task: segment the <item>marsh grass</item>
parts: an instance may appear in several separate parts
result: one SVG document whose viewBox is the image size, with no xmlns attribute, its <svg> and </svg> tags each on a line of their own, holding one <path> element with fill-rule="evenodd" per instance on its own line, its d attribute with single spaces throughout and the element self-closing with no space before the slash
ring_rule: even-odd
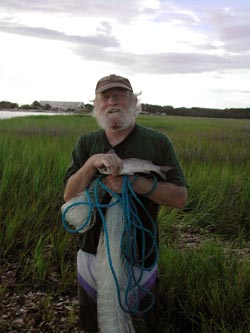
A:
<svg viewBox="0 0 250 333">
<path fill-rule="evenodd" d="M 166 332 L 247 332 L 249 328 L 249 316 L 250 268 L 248 260 L 237 260 L 237 256 L 225 255 L 222 248 L 214 240 L 187 251 L 180 250 L 177 245 L 178 238 L 174 233 L 176 224 L 197 226 L 223 240 L 247 247 L 250 239 L 250 159 L 249 155 L 250 139 L 250 122 L 246 120 L 207 119 L 172 117 L 140 116 L 137 122 L 166 133 L 173 142 L 183 167 L 189 186 L 189 199 L 186 209 L 179 211 L 163 207 L 160 212 L 159 219 L 161 234 L 161 259 L 160 263 L 162 294 L 162 326 Z M 48 284 L 55 269 L 60 275 L 56 287 L 61 291 L 71 291 L 76 278 L 75 268 L 76 238 L 65 232 L 61 224 L 60 209 L 63 202 L 63 178 L 70 161 L 70 154 L 73 146 L 80 134 L 98 129 L 93 118 L 86 116 L 35 116 L 0 121 L 0 251 L 2 260 L 7 260 L 10 254 L 17 256 L 20 280 L 39 281 Z M 2 285 L 1 295 L 6 289 Z"/>
<path fill-rule="evenodd" d="M 222 246 L 211 241 L 205 243 L 198 249 L 181 252 L 176 249 L 163 246 L 161 249 L 162 253 L 160 262 L 162 283 L 162 294 L 164 298 L 165 306 L 165 311 L 162 316 L 163 320 L 162 326 L 166 332 L 175 332 L 176 324 L 180 323 L 181 332 L 235 332 L 240 329 L 245 332 L 249 329 L 250 311 L 249 305 L 250 279 L 250 264 L 244 261 L 240 263 L 235 255 L 225 256 Z"/>
</svg>

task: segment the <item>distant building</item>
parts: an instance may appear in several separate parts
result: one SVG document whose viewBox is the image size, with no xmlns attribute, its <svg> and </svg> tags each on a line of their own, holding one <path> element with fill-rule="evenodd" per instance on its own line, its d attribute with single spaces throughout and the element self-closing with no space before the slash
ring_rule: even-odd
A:
<svg viewBox="0 0 250 333">
<path fill-rule="evenodd" d="M 39 101 L 40 104 L 44 107 L 48 105 L 53 109 L 62 110 L 79 110 L 85 108 L 84 103 L 82 102 L 75 102 L 57 101 Z"/>
</svg>

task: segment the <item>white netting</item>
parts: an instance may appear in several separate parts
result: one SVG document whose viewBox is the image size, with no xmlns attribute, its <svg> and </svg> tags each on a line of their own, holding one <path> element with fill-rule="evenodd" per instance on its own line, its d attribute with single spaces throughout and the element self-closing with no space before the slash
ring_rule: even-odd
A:
<svg viewBox="0 0 250 333">
<path fill-rule="evenodd" d="M 96 259 L 97 259 L 97 272 L 96 276 L 97 282 L 97 298 L 98 320 L 99 329 L 101 333 L 135 333 L 132 323 L 131 316 L 122 310 L 119 304 L 115 282 L 110 267 L 106 247 L 106 240 L 102 231 L 99 242 Z M 121 289 L 121 298 L 124 298 L 124 290 L 127 283 L 127 279 L 126 272 L 122 258 L 120 247 L 120 243 L 122 232 L 124 228 L 124 214 L 120 203 L 107 209 L 106 216 L 106 223 L 110 249 L 112 263 Z"/>
<path fill-rule="evenodd" d="M 75 197 L 68 201 L 61 207 L 61 211 L 63 215 L 65 220 L 69 224 L 77 228 L 81 227 L 86 221 L 87 218 L 89 214 L 90 208 L 88 204 L 88 198 L 85 190 L 83 193 L 78 196 Z M 89 221 L 83 230 L 78 231 L 80 232 L 85 232 L 91 228 L 95 222 L 95 211 L 93 208 L 92 214 L 92 218 L 89 219 Z"/>
</svg>

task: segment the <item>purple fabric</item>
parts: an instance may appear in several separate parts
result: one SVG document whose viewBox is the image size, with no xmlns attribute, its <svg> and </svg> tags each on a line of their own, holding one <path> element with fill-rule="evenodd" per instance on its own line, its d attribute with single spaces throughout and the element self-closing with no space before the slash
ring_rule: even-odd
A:
<svg viewBox="0 0 250 333">
<path fill-rule="evenodd" d="M 146 282 L 142 287 L 145 289 L 149 290 L 153 290 L 152 289 L 157 277 L 158 277 L 158 269 L 156 269 L 149 279 Z M 141 289 L 139 291 L 139 300 L 142 300 L 147 294 L 146 292 Z"/>
<path fill-rule="evenodd" d="M 78 272 L 78 282 L 81 286 L 92 299 L 96 302 L 97 302 L 97 291 L 88 284 L 82 277 Z M 141 300 L 148 294 L 142 289 L 152 290 L 152 288 L 158 275 L 158 270 L 155 270 L 155 271 L 146 283 L 142 286 L 144 288 L 139 290 L 139 300 Z"/>
<path fill-rule="evenodd" d="M 80 285 L 92 299 L 96 302 L 97 302 L 97 291 L 88 284 L 82 277 L 78 272 L 77 276 L 78 278 L 78 282 Z"/>
</svg>

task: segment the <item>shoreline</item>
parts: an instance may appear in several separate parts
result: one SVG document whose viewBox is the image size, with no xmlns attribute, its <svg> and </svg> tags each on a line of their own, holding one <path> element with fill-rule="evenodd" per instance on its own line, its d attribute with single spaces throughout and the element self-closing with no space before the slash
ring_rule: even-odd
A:
<svg viewBox="0 0 250 333">
<path fill-rule="evenodd" d="M 0 109 L 0 112 L 25 112 L 23 113 L 27 112 L 27 113 L 31 112 L 42 113 L 79 113 L 79 111 L 70 110 L 72 111 L 66 110 L 61 110 L 63 109 L 57 110 L 45 110 L 29 109 Z"/>
</svg>

